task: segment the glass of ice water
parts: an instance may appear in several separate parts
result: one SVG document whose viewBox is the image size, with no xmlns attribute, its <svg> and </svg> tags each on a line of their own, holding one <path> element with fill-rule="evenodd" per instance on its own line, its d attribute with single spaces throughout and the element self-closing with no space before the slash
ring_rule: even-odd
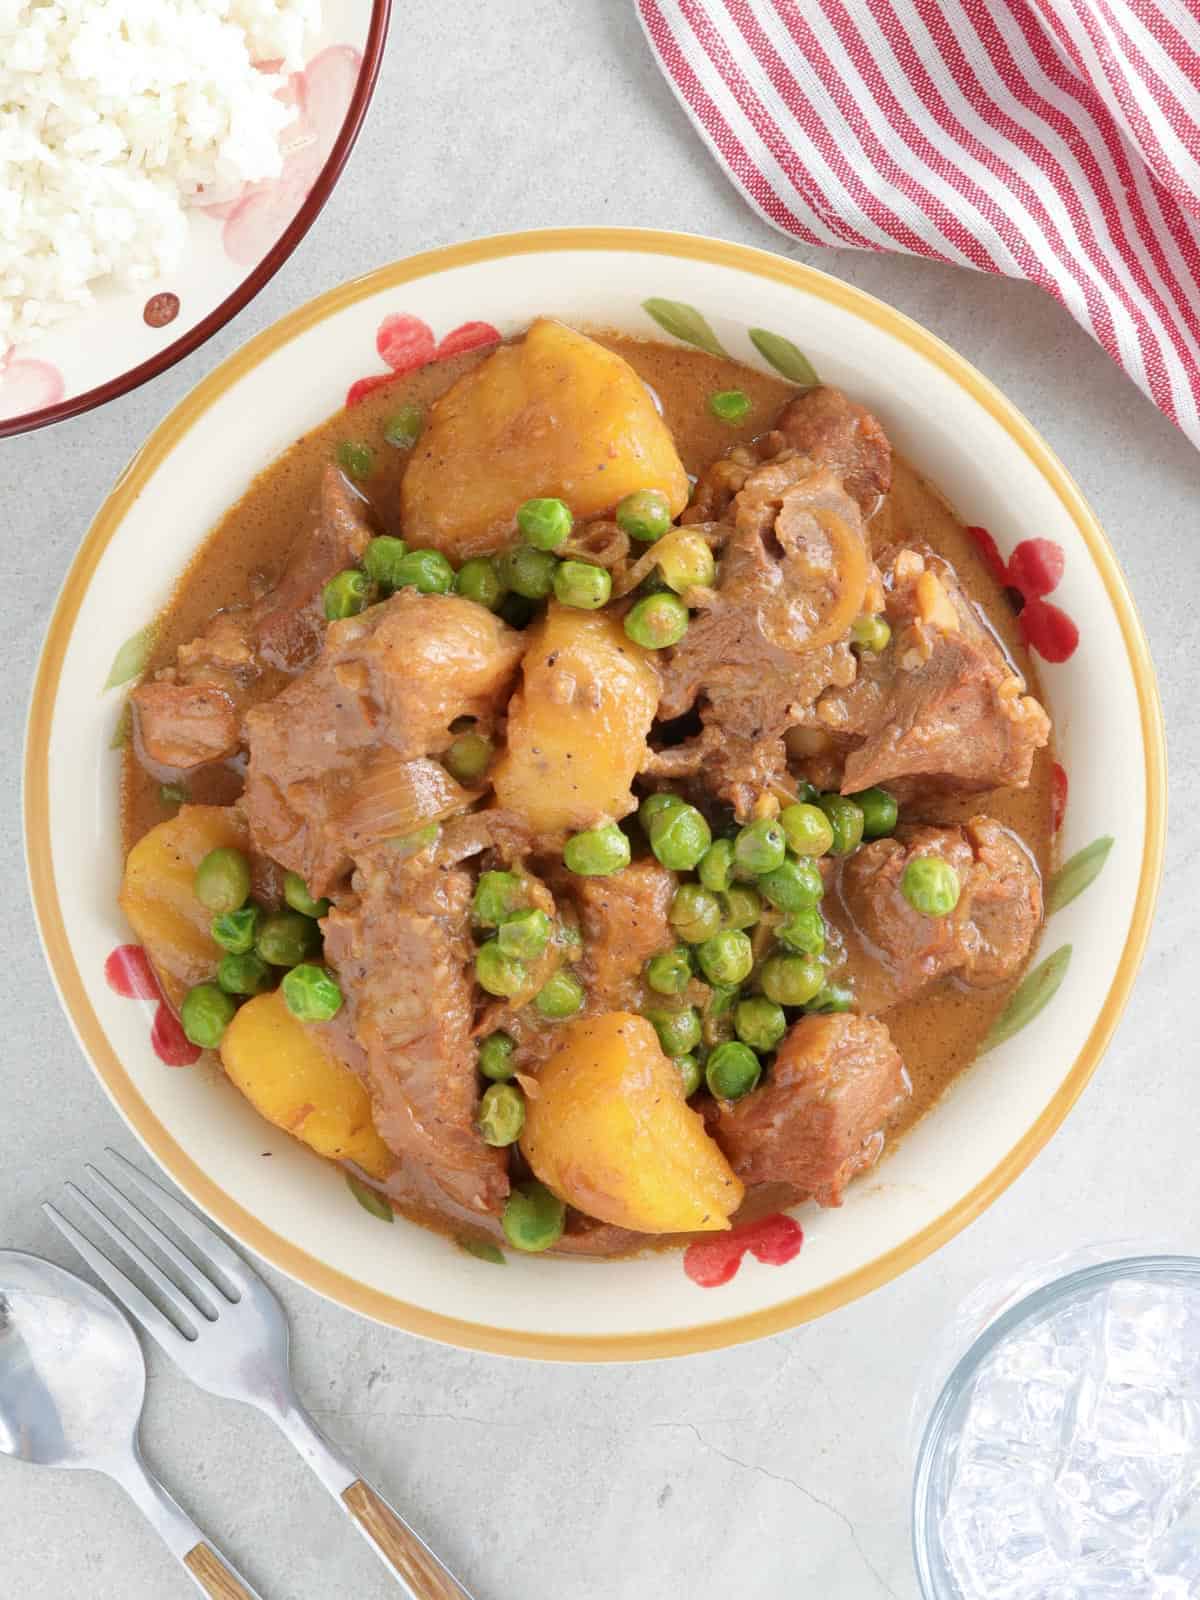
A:
<svg viewBox="0 0 1200 1600">
<path fill-rule="evenodd" d="M 945 1380 L 919 1441 L 913 1500 L 914 1556 L 925 1600 L 1195 1600 L 1200 1594 L 1200 1260 L 1184 1256 L 1138 1255 L 1081 1267 L 1011 1301 L 979 1335 Z"/>
</svg>

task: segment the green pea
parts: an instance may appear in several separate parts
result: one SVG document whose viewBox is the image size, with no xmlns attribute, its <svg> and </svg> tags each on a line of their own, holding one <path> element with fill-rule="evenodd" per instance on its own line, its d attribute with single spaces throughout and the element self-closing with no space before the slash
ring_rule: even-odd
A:
<svg viewBox="0 0 1200 1600">
<path fill-rule="evenodd" d="M 615 517 L 619 527 L 631 538 L 641 542 L 651 543 L 657 541 L 671 525 L 670 505 L 666 495 L 655 489 L 633 491 L 621 499 L 616 506 Z"/>
<path fill-rule="evenodd" d="M 481 873 L 472 899 L 472 916 L 476 924 L 485 927 L 497 927 L 525 905 L 527 895 L 525 883 L 521 877 L 512 872 L 493 870 Z"/>
<path fill-rule="evenodd" d="M 411 549 L 395 563 L 396 578 L 395 585 L 397 589 L 412 587 L 425 594 L 447 594 L 453 589 L 455 578 L 454 569 L 444 555 L 434 549 Z"/>
<path fill-rule="evenodd" d="M 803 954 L 818 956 L 824 951 L 826 940 L 825 924 L 820 910 L 814 906 L 806 906 L 792 913 L 775 931 L 780 941 L 790 948 Z"/>
<path fill-rule="evenodd" d="M 734 1024 L 738 1039 L 757 1052 L 768 1052 L 774 1049 L 787 1030 L 787 1019 L 781 1006 L 775 1002 L 762 996 L 756 996 L 739 1001 L 734 1011 Z"/>
<path fill-rule="evenodd" d="M 894 831 L 898 820 L 898 807 L 895 798 L 887 791 L 878 787 L 873 787 L 851 797 L 864 814 L 863 837 L 868 840 L 888 836 Z"/>
<path fill-rule="evenodd" d="M 480 1135 L 489 1146 L 501 1148 L 511 1145 L 518 1139 L 525 1122 L 525 1099 L 519 1088 L 511 1083 L 493 1083 L 481 1096 L 477 1124 Z"/>
<path fill-rule="evenodd" d="M 772 818 L 761 818 L 741 828 L 734 839 L 734 859 L 736 869 L 741 873 L 756 877 L 772 870 L 783 862 L 786 852 L 786 836 L 780 823 Z"/>
<path fill-rule="evenodd" d="M 857 848 L 863 837 L 864 817 L 861 809 L 851 798 L 837 794 L 822 794 L 817 803 L 829 820 L 833 830 L 834 838 L 830 853 L 837 856 L 847 855 Z"/>
<path fill-rule="evenodd" d="M 777 908 L 789 913 L 817 904 L 824 894 L 824 883 L 819 869 L 810 858 L 789 858 L 771 871 L 760 876 L 757 881 L 757 886 L 765 898 Z"/>
<path fill-rule="evenodd" d="M 302 1021 L 312 1022 L 327 1021 L 337 1014 L 343 1003 L 343 994 L 334 976 L 326 968 L 313 964 L 299 964 L 285 974 L 280 986 L 288 1009 Z"/>
<path fill-rule="evenodd" d="M 336 452 L 337 463 L 348 476 L 357 481 L 363 481 L 370 476 L 374 462 L 374 452 L 370 446 L 360 441 L 341 441 L 338 446 Z"/>
<path fill-rule="evenodd" d="M 525 545 L 519 545 L 499 558 L 499 568 L 502 579 L 515 594 L 534 601 L 546 599 L 552 592 L 555 574 L 558 564 L 553 554 Z"/>
<path fill-rule="evenodd" d="M 495 1081 L 503 1081 L 511 1078 L 515 1071 L 514 1054 L 516 1046 L 512 1037 L 502 1030 L 497 1030 L 482 1040 L 478 1050 L 478 1066 L 482 1076 Z"/>
<path fill-rule="evenodd" d="M 497 614 L 511 627 L 518 630 L 524 629 L 536 613 L 536 605 L 532 600 L 510 591 L 505 594 L 497 609 Z"/>
<path fill-rule="evenodd" d="M 703 1071 L 697 1055 L 689 1053 L 673 1059 L 680 1072 L 683 1086 L 684 1099 L 689 1099 L 698 1091 L 703 1078 Z"/>
<path fill-rule="evenodd" d="M 950 914 L 956 907 L 960 894 L 960 881 L 955 868 L 949 863 L 936 856 L 914 858 L 907 863 L 900 881 L 901 892 L 913 909 L 926 916 L 939 918 Z"/>
<path fill-rule="evenodd" d="M 677 596 L 667 591 L 645 596 L 636 602 L 626 615 L 624 622 L 625 632 L 632 641 L 648 649 L 656 650 L 671 646 L 679 642 L 687 631 L 688 621 L 687 608 Z"/>
<path fill-rule="evenodd" d="M 399 576 L 400 564 L 407 553 L 407 545 L 404 540 L 390 536 L 381 536 L 370 539 L 363 554 L 362 564 L 368 578 L 383 589 L 390 591 L 400 586 Z"/>
<path fill-rule="evenodd" d="M 422 431 L 423 419 L 420 407 L 412 403 L 406 403 L 399 408 L 386 423 L 384 429 L 384 440 L 395 448 L 409 449 L 416 443 Z"/>
<path fill-rule="evenodd" d="M 555 1020 L 573 1016 L 582 1008 L 586 997 L 584 987 L 578 978 L 568 969 L 560 968 L 547 982 L 535 997 L 534 1003 L 536 1008 L 543 1017 Z"/>
<path fill-rule="evenodd" d="M 771 957 L 763 965 L 760 976 L 761 987 L 767 998 L 785 1006 L 803 1006 L 824 986 L 826 970 L 820 961 L 811 956 L 778 954 Z"/>
<path fill-rule="evenodd" d="M 501 948 L 496 938 L 491 938 L 478 948 L 475 958 L 475 979 L 485 991 L 495 996 L 509 998 L 524 990 L 528 983 L 528 970 L 520 959 L 506 954 Z"/>
<path fill-rule="evenodd" d="M 885 618 L 879 615 L 862 616 L 855 620 L 850 629 L 852 645 L 863 652 L 875 654 L 882 653 L 887 647 L 891 638 L 891 629 Z"/>
<path fill-rule="evenodd" d="M 561 604 L 578 609 L 595 610 L 605 605 L 612 594 L 612 578 L 607 570 L 593 564 L 576 560 L 567 560 L 560 563 L 554 575 L 553 584 L 555 596 Z"/>
<path fill-rule="evenodd" d="M 166 806 L 178 806 L 187 803 L 189 796 L 185 787 L 176 783 L 159 785 L 159 798 L 161 803 Z"/>
<path fill-rule="evenodd" d="M 249 897 L 251 886 L 251 871 L 249 862 L 243 852 L 231 847 L 220 847 L 207 853 L 198 864 L 193 881 L 193 892 L 203 906 L 217 916 L 240 909 Z"/>
<path fill-rule="evenodd" d="M 569 870 L 581 876 L 608 876 L 630 864 L 631 854 L 628 838 L 615 823 L 571 835 L 563 847 L 563 860 Z"/>
<path fill-rule="evenodd" d="M 258 924 L 261 914 L 257 906 L 248 905 L 214 918 L 210 925 L 210 934 L 216 944 L 225 951 L 237 955 L 245 954 L 253 949 Z"/>
<path fill-rule="evenodd" d="M 693 1006 L 678 1010 L 652 1009 L 644 1013 L 655 1029 L 664 1053 L 671 1057 L 682 1056 L 692 1051 L 700 1043 L 702 1035 L 699 1014 Z"/>
<path fill-rule="evenodd" d="M 724 929 L 711 936 L 698 947 L 697 958 L 704 976 L 712 983 L 724 986 L 736 986 L 748 977 L 753 966 L 753 953 L 750 939 L 743 931 L 732 929 Z"/>
<path fill-rule="evenodd" d="M 288 871 L 284 877 L 283 892 L 285 901 L 294 910 L 310 918 L 318 919 L 327 915 L 330 909 L 331 903 L 327 897 L 317 901 L 312 897 L 302 876 L 294 871 Z"/>
<path fill-rule="evenodd" d="M 743 391 L 737 389 L 713 393 L 709 398 L 709 410 L 717 419 L 730 423 L 740 422 L 748 415 L 752 407 L 752 402 L 749 396 Z"/>
<path fill-rule="evenodd" d="M 570 510 L 560 498 L 536 498 L 525 501 L 518 510 L 516 519 L 519 531 L 528 545 L 543 551 L 556 551 L 566 542 L 572 532 L 573 520 Z"/>
<path fill-rule="evenodd" d="M 676 530 L 671 538 L 663 543 L 657 555 L 658 571 L 669 588 L 680 595 L 692 587 L 712 587 L 716 578 L 716 563 L 711 548 L 701 533 L 690 529 Z"/>
<path fill-rule="evenodd" d="M 708 823 L 696 807 L 686 804 L 663 811 L 652 821 L 649 832 L 651 849 L 661 864 L 673 870 L 686 871 L 696 866 L 707 851 L 711 842 L 711 833 Z"/>
<path fill-rule="evenodd" d="M 686 883 L 676 891 L 669 913 L 669 921 L 681 939 L 690 944 L 699 944 L 720 930 L 721 922 L 721 906 L 715 894 L 697 884 Z"/>
<path fill-rule="evenodd" d="M 234 999 L 214 982 L 204 982 L 190 989 L 185 996 L 180 1008 L 180 1017 L 184 1032 L 189 1041 L 202 1048 L 216 1048 L 236 1010 Z"/>
<path fill-rule="evenodd" d="M 701 883 L 707 888 L 715 892 L 727 890 L 732 882 L 734 863 L 733 841 L 726 839 L 718 839 L 712 843 L 699 863 L 698 874 Z"/>
<path fill-rule="evenodd" d="M 498 610 L 507 593 L 507 586 L 496 563 L 489 557 L 476 557 L 465 561 L 456 574 L 455 589 L 458 594 L 494 612 Z"/>
<path fill-rule="evenodd" d="M 834 830 L 829 818 L 817 805 L 804 802 L 787 806 L 782 810 L 779 820 L 789 848 L 797 855 L 803 857 L 818 857 L 827 853 L 834 844 Z"/>
<path fill-rule="evenodd" d="M 814 805 L 819 798 L 820 791 L 811 783 L 806 780 L 793 780 L 796 791 L 796 803 Z"/>
<path fill-rule="evenodd" d="M 217 969 L 216 980 L 220 988 L 229 994 L 240 995 L 256 995 L 274 986 L 274 976 L 271 970 L 257 953 L 251 950 L 243 953 L 228 953 L 224 955 Z"/>
<path fill-rule="evenodd" d="M 741 991 L 737 988 L 714 985 L 710 990 L 709 997 L 704 1007 L 703 1028 L 704 1043 L 711 1047 L 731 1039 L 733 1032 L 733 1013 Z"/>
<path fill-rule="evenodd" d="M 516 912 L 502 923 L 498 931 L 497 938 L 501 951 L 506 955 L 525 960 L 536 960 L 544 951 L 549 941 L 552 930 L 552 921 L 544 910 L 530 909 Z"/>
<path fill-rule="evenodd" d="M 482 778 L 491 762 L 494 752 L 493 742 L 482 734 L 471 732 L 456 737 L 443 757 L 443 763 L 452 776 L 461 783 L 473 784 Z"/>
<path fill-rule="evenodd" d="M 745 1043 L 730 1041 L 719 1045 L 710 1055 L 706 1064 L 705 1075 L 709 1090 L 716 1098 L 728 1101 L 740 1099 L 755 1088 L 761 1075 L 761 1066 L 758 1056 Z"/>
<path fill-rule="evenodd" d="M 720 897 L 722 912 L 722 928 L 741 929 L 755 925 L 760 920 L 762 913 L 762 900 L 757 891 L 751 887 L 734 883 Z"/>
<path fill-rule="evenodd" d="M 322 592 L 324 614 L 327 620 L 336 621 L 357 615 L 369 607 L 375 599 L 375 588 L 365 573 L 357 569 L 346 569 L 327 582 Z"/>
<path fill-rule="evenodd" d="M 441 832 L 440 824 L 430 823 L 409 834 L 390 836 L 384 841 L 393 852 L 401 859 L 407 859 L 430 848 L 437 843 Z"/>
<path fill-rule="evenodd" d="M 651 958 L 646 967 L 646 980 L 650 988 L 661 995 L 674 995 L 682 993 L 688 986 L 692 978 L 691 960 L 687 949 L 681 945 Z"/>
<path fill-rule="evenodd" d="M 806 1010 L 811 1012 L 830 1013 L 848 1012 L 854 1008 L 855 998 L 853 990 L 847 986 L 838 984 L 826 984 L 806 1006 Z"/>
<path fill-rule="evenodd" d="M 534 1179 L 514 1186 L 506 1202 L 501 1222 L 504 1233 L 513 1247 L 529 1253 L 547 1250 L 561 1238 L 565 1227 L 566 1207 L 547 1187 Z"/>
<path fill-rule="evenodd" d="M 315 921 L 297 912 L 291 910 L 269 914 L 260 924 L 254 945 L 261 958 L 273 966 L 294 967 L 319 952 L 321 945 L 321 931 Z"/>
<path fill-rule="evenodd" d="M 659 791 L 649 795 L 641 801 L 638 810 L 638 819 L 647 835 L 656 818 L 664 812 L 685 806 L 687 802 L 680 796 L 669 791 Z"/>
<path fill-rule="evenodd" d="M 561 920 L 555 925 L 554 940 L 557 947 L 568 953 L 567 959 L 572 959 L 582 950 L 583 938 L 579 929 L 575 924 Z"/>
</svg>

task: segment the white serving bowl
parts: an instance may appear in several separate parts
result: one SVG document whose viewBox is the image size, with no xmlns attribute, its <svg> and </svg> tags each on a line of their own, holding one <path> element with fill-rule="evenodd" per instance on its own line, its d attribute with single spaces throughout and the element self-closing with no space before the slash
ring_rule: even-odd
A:
<svg viewBox="0 0 1200 1600">
<path fill-rule="evenodd" d="M 100 406 L 166 370 L 209 338 L 262 289 L 301 241 L 325 204 L 349 157 L 372 95 L 382 58 L 392 0 L 324 0 L 320 35 L 313 40 L 303 69 L 291 75 L 282 93 L 297 106 L 296 118 L 283 134 L 284 169 L 276 180 L 246 185 L 240 197 L 218 207 L 190 208 L 186 250 L 176 270 L 131 288 L 105 285 L 96 290 L 94 303 L 37 338 L 0 355 L 0 438 L 43 426 Z"/>
<path fill-rule="evenodd" d="M 1163 850 L 1165 795 L 1161 715 L 1146 643 L 1110 546 L 1071 479 L 1035 431 L 983 377 L 933 336 L 880 302 L 812 269 L 742 246 L 669 233 L 592 229 L 521 234 L 454 246 L 383 268 L 292 313 L 223 363 L 158 427 L 117 483 L 82 544 L 51 619 L 33 694 L 26 757 L 25 823 L 30 880 L 42 937 L 63 1003 L 96 1074 L 148 1150 L 206 1212 L 251 1250 L 320 1292 L 377 1320 L 456 1344 L 544 1359 L 630 1360 L 709 1349 L 775 1332 L 844 1304 L 912 1265 L 962 1228 L 1000 1193 L 1055 1131 L 1097 1064 L 1128 996 L 1150 923 Z M 663 337 L 644 301 L 676 302 L 666 321 L 761 367 L 748 325 L 784 336 L 801 349 L 824 380 L 843 386 L 878 414 L 898 447 L 926 471 L 968 522 L 989 528 L 1004 556 L 1034 535 L 1061 546 L 1064 572 L 1050 600 L 1078 625 L 1079 644 L 1068 660 L 1042 668 L 1068 788 L 1063 859 L 1112 835 L 1074 867 L 1069 882 L 1087 890 L 1050 916 L 1027 997 L 1028 1023 L 971 1067 L 883 1165 L 853 1185 L 840 1211 L 799 1208 L 805 1246 L 783 1263 L 748 1254 L 721 1287 L 698 1287 L 676 1250 L 605 1264 L 510 1254 L 504 1268 L 473 1258 L 437 1235 L 399 1220 L 389 1228 L 353 1202 L 339 1173 L 266 1125 L 216 1073 L 167 1068 L 151 1049 L 146 1005 L 118 997 L 105 981 L 105 958 L 130 937 L 119 911 L 118 757 L 111 745 L 124 691 L 99 692 L 121 645 L 154 617 L 209 530 L 271 459 L 338 407 L 352 382 L 382 369 L 375 338 L 383 318 L 403 314 L 426 343 L 482 319 L 513 335 L 541 312 L 578 324 Z M 678 307 L 701 312 L 707 332 Z"/>
</svg>

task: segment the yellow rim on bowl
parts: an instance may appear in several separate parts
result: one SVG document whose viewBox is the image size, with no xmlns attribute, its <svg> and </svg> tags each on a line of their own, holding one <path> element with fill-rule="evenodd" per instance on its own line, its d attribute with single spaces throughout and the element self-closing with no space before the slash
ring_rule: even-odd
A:
<svg viewBox="0 0 1200 1600">
<path fill-rule="evenodd" d="M 659 1358 L 714 1349 L 776 1333 L 835 1309 L 881 1285 L 924 1258 L 973 1220 L 1014 1180 L 1060 1125 L 1097 1066 L 1127 1000 L 1145 946 L 1161 871 L 1165 830 L 1165 755 L 1161 711 L 1147 644 L 1130 595 L 1106 537 L 1068 473 L 1037 433 L 992 384 L 941 341 L 891 307 L 812 268 L 749 247 L 699 237 L 649 230 L 584 228 L 504 235 L 427 252 L 338 287 L 285 317 L 226 360 L 168 415 L 129 464 L 90 527 L 65 581 L 47 631 L 32 693 L 24 763 L 24 820 L 28 871 L 40 934 L 61 999 L 87 1056 L 118 1109 L 155 1159 L 214 1220 L 269 1262 L 325 1296 L 383 1323 L 464 1347 L 531 1358 L 594 1361 Z M 1042 1114 L 1000 1163 L 959 1202 L 913 1237 L 838 1280 L 765 1310 L 659 1333 L 602 1336 L 556 1335 L 499 1329 L 422 1309 L 363 1284 L 312 1256 L 265 1227 L 191 1160 L 147 1105 L 116 1055 L 88 999 L 68 938 L 53 869 L 49 830 L 49 740 L 65 649 L 95 569 L 130 504 L 185 432 L 245 373 L 305 330 L 365 297 L 439 272 L 488 260 L 534 253 L 620 251 L 704 261 L 793 286 L 866 320 L 938 366 L 1003 427 L 1055 492 L 1086 543 L 1118 618 L 1136 688 L 1146 764 L 1145 844 L 1129 931 L 1113 981 L 1084 1047 Z"/>
</svg>

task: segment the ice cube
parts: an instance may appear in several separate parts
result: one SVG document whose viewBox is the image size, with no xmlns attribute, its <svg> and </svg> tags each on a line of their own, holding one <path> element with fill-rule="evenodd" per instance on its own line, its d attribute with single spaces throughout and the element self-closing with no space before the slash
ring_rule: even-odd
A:
<svg viewBox="0 0 1200 1600">
<path fill-rule="evenodd" d="M 1173 1283 L 1130 1279 L 1117 1281 L 1108 1289 L 1103 1320 L 1104 1351 L 1108 1376 L 1114 1381 L 1135 1384 L 1186 1386 L 1200 1385 L 1200 1318 L 1194 1296 Z"/>
</svg>

